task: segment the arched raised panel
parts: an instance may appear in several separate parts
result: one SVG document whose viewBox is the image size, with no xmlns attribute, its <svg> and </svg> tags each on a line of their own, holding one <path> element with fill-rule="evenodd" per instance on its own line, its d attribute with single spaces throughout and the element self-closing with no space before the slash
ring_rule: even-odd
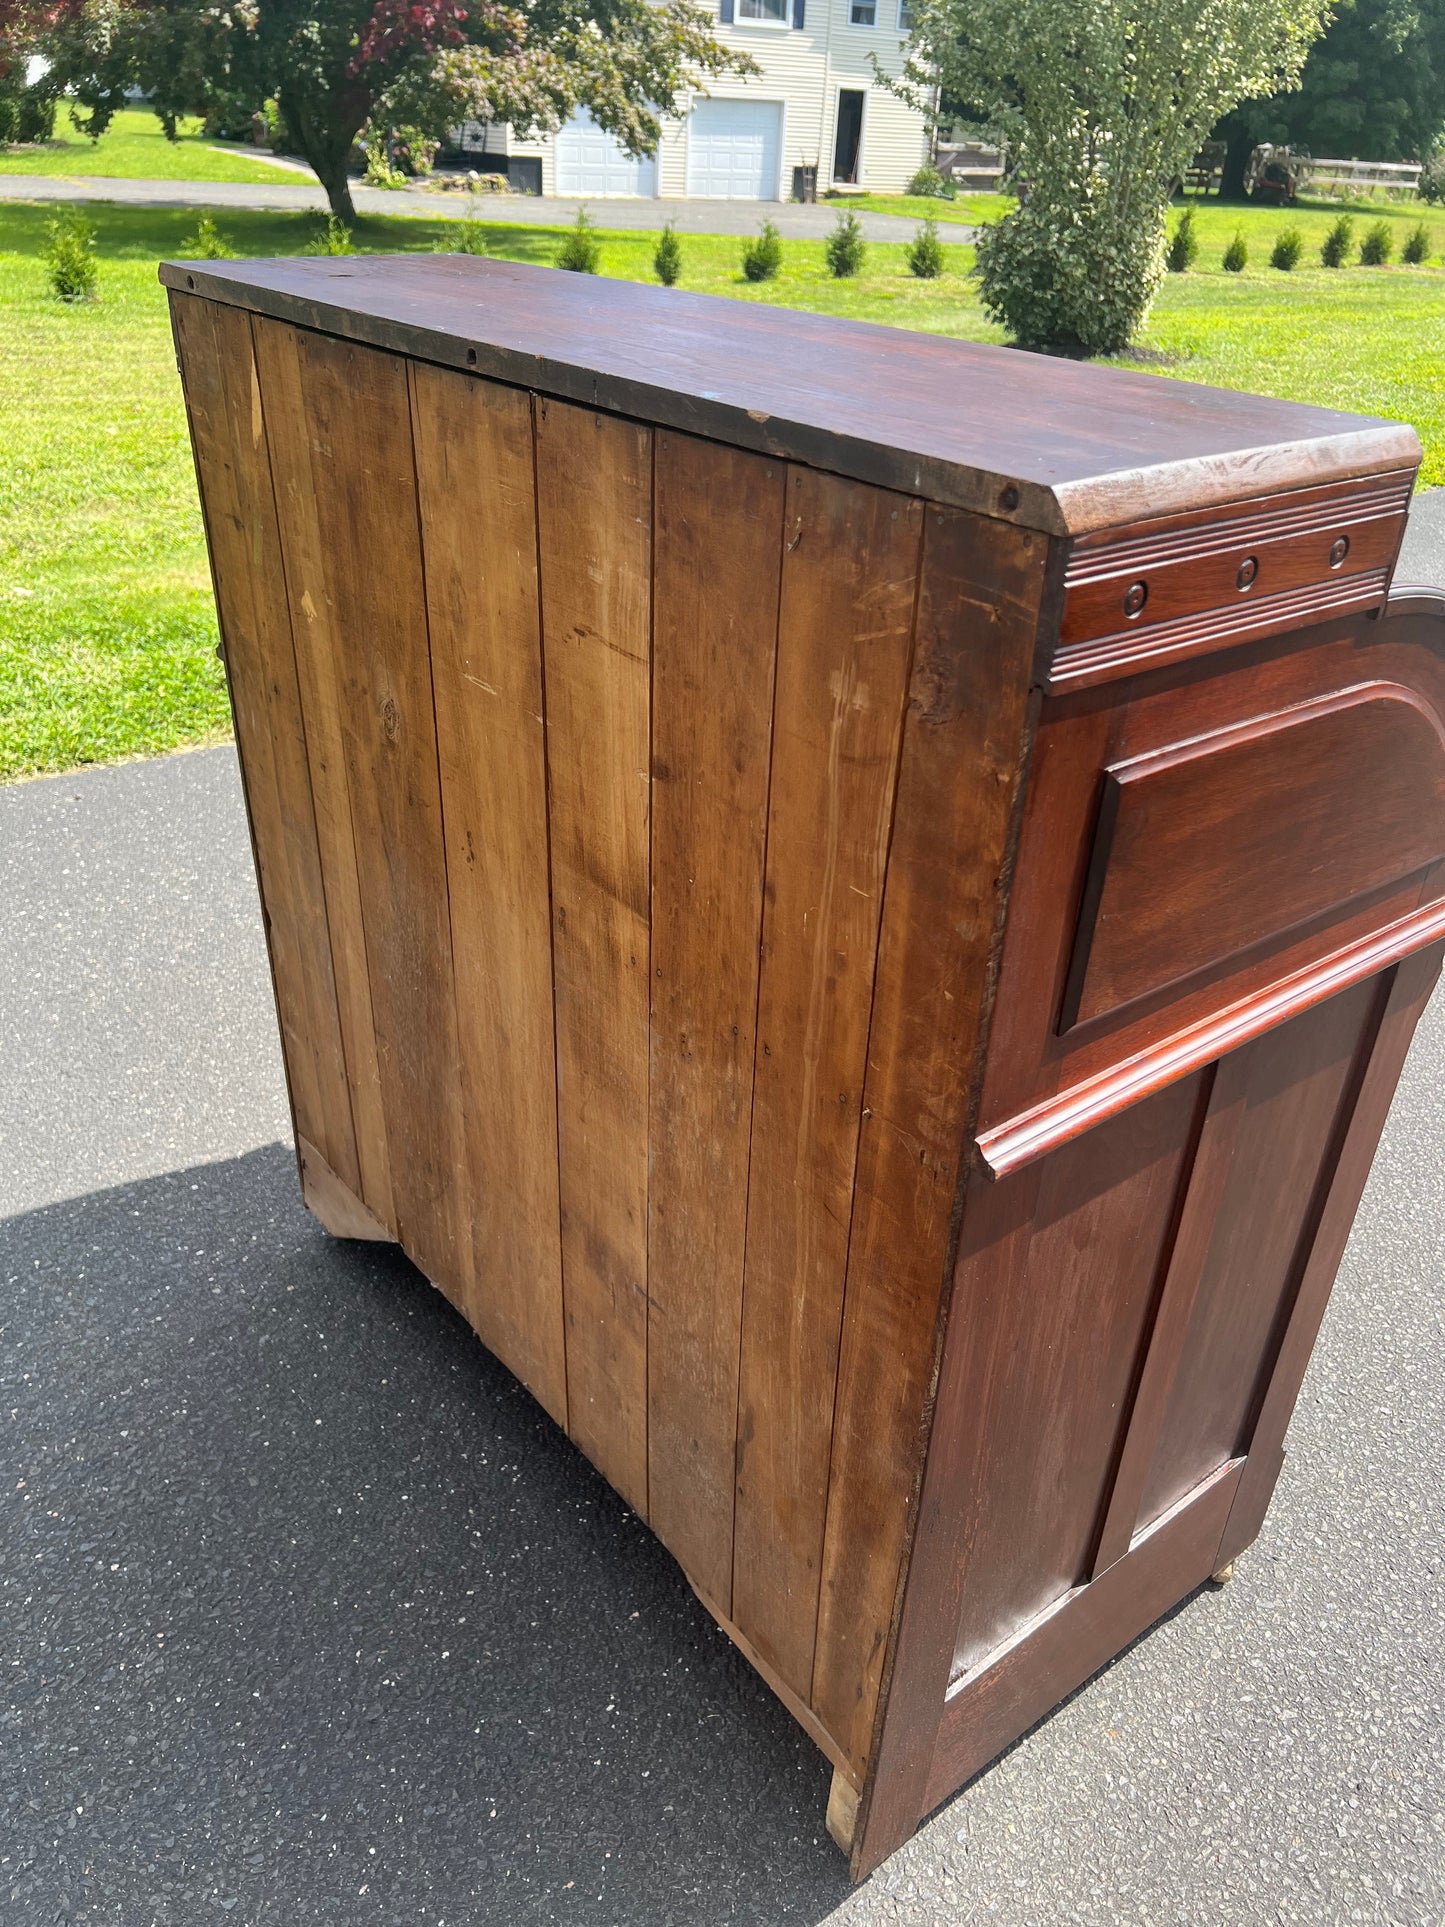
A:
<svg viewBox="0 0 1445 1927">
<path fill-rule="evenodd" d="M 1445 725 L 1416 693 L 1397 684 L 1372 681 L 1142 755 L 1106 768 L 1098 823 L 1060 1021 L 1061 1030 L 1104 1017 L 1324 918 L 1344 906 L 1423 870 L 1445 854 Z"/>
</svg>

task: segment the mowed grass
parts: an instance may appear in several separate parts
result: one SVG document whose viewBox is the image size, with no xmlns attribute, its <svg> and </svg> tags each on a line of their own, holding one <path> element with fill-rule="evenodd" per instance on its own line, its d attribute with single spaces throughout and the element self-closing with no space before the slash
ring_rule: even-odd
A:
<svg viewBox="0 0 1445 1927">
<path fill-rule="evenodd" d="M 100 300 L 69 309 L 48 295 L 40 254 L 52 208 L 0 205 L 0 605 L 0 778 L 214 740 L 229 729 L 195 486 L 157 259 L 184 254 L 196 230 L 196 211 L 91 206 L 101 249 Z M 1245 275 L 1223 275 L 1217 258 L 1240 216 L 1272 211 L 1223 209 L 1223 239 L 1206 232 L 1199 272 L 1168 277 L 1134 362 L 1158 373 L 1412 421 L 1426 444 L 1426 481 L 1445 481 L 1445 268 L 1272 272 L 1261 247 Z M 913 280 L 898 245 L 870 245 L 862 277 L 838 283 L 827 274 L 821 242 L 785 242 L 785 270 L 775 282 L 753 286 L 740 277 L 738 239 L 684 237 L 684 287 L 981 341 L 1003 339 L 978 306 L 968 246 L 948 249 L 948 271 L 936 283 Z M 312 216 L 216 210 L 215 220 L 231 247 L 248 256 L 301 252 L 318 231 Z M 449 222 L 393 216 L 361 220 L 356 243 L 367 252 L 429 249 L 448 236 Z M 505 258 L 551 263 L 561 236 L 556 228 L 483 225 L 492 251 Z M 603 272 L 648 281 L 655 235 L 603 232 Z M 1430 222 L 1436 255 L 1445 245 L 1445 215 Z"/>
<path fill-rule="evenodd" d="M 57 114 L 54 141 L 29 147 L 0 148 L 0 174 L 257 183 L 273 183 L 304 177 L 235 146 L 201 139 L 199 120 L 181 120 L 176 142 L 168 141 L 155 114 L 145 109 L 120 109 L 103 135 L 94 141 L 74 128 L 63 102 Z"/>
</svg>

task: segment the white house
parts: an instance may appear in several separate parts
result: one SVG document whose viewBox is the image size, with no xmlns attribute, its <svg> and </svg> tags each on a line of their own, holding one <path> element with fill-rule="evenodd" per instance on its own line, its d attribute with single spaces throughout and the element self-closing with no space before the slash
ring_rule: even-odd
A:
<svg viewBox="0 0 1445 1927">
<path fill-rule="evenodd" d="M 683 115 L 667 119 L 656 158 L 633 160 L 583 111 L 555 135 L 521 141 L 505 127 L 474 125 L 464 130 L 463 145 L 520 186 L 549 195 L 698 197 L 774 201 L 798 198 L 799 170 L 814 169 L 819 194 L 834 186 L 900 192 L 928 157 L 925 118 L 879 84 L 874 64 L 890 75 L 900 72 L 909 0 L 715 0 L 718 38 L 751 54 L 762 72 L 756 77 L 723 77 L 692 97 Z"/>
</svg>

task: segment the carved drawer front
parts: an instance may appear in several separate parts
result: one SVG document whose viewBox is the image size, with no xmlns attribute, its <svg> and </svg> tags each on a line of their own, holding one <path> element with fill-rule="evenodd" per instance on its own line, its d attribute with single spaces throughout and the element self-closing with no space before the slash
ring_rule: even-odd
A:
<svg viewBox="0 0 1445 1927">
<path fill-rule="evenodd" d="M 1445 853 L 1445 727 L 1419 695 L 1396 684 L 1369 682 L 1113 765 L 1105 771 L 1101 808 L 1062 1012 L 1061 1028 L 1098 1019 L 1303 928 L 1426 868 Z"/>
<path fill-rule="evenodd" d="M 1044 702 L 1021 832 L 980 1116 L 979 1151 L 998 1176 L 1085 1132 L 1130 1105 L 1445 934 L 1445 655 L 1429 630 L 1403 612 L 1397 618 L 1360 616 L 1315 628 L 1299 651 L 1249 652 L 1211 674 L 1139 686 L 1129 701 Z"/>
<path fill-rule="evenodd" d="M 1262 636 L 1305 626 L 1327 616 L 1376 608 L 1383 602 L 1402 534 L 1413 475 L 1403 471 L 1242 504 L 1204 519 L 1176 517 L 1118 533 L 1084 537 L 1076 544 L 1067 565 L 1061 635 L 1048 675 L 1051 689 L 1085 687 Z"/>
</svg>

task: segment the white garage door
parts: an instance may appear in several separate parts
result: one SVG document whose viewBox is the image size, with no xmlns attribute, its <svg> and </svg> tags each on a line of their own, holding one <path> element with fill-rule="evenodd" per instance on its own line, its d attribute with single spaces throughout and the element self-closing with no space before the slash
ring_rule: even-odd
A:
<svg viewBox="0 0 1445 1927">
<path fill-rule="evenodd" d="M 556 134 L 556 194 L 604 197 L 631 196 L 653 197 L 656 193 L 656 158 L 635 159 L 627 155 L 612 135 L 596 125 L 587 110 L 580 109 Z"/>
<path fill-rule="evenodd" d="M 723 199 L 776 200 L 779 196 L 779 167 L 782 103 L 746 100 L 703 99 L 695 104 L 688 119 L 687 191 L 690 196 Z"/>
</svg>

